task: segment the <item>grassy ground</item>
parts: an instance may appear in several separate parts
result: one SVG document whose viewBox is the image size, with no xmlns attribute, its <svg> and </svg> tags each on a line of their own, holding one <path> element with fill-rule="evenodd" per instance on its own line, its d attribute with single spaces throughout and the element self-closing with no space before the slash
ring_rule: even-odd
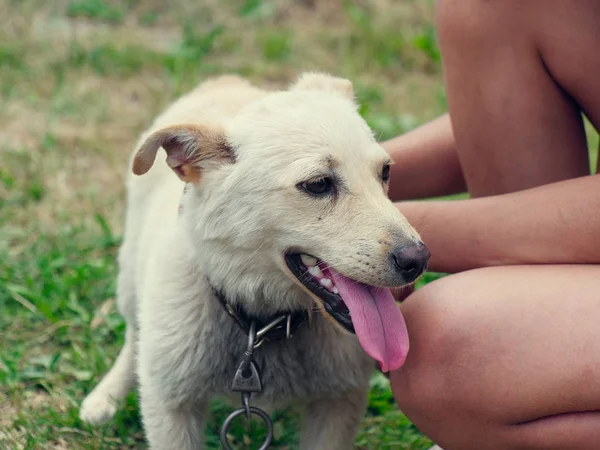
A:
<svg viewBox="0 0 600 450">
<path fill-rule="evenodd" d="M 427 0 L 315 0 L 181 0 L 170 2 L 155 0 L 0 0 L 0 249 L 0 449 L 110 449 L 145 448 L 135 394 L 130 395 L 114 420 L 101 428 L 91 428 L 78 420 L 78 405 L 112 363 L 123 340 L 124 321 L 114 312 L 115 256 L 121 238 L 123 211 L 123 179 L 125 164 L 136 136 L 163 106 L 207 76 L 228 72 L 240 73 L 257 82 L 283 87 L 301 70 L 326 70 L 352 79 L 362 105 L 361 112 L 382 139 L 401 133 L 445 111 L 439 59 L 432 23 L 432 2 Z M 426 449 L 430 444 L 395 407 L 386 378 L 374 375 L 368 412 L 355 446 L 361 449 Z M 290 411 L 277 415 L 275 449 L 295 448 L 296 417 Z M 215 401 L 207 435 L 209 448 L 218 448 L 218 426 L 230 409 Z M 234 435 L 243 449 L 258 431 L 239 428 Z"/>
<path fill-rule="evenodd" d="M 135 394 L 131 395 L 114 420 L 99 429 L 90 427 L 78 420 L 78 405 L 112 363 L 123 340 L 124 321 L 114 312 L 115 256 L 121 238 L 123 211 L 123 178 L 126 160 L 139 131 L 171 100 L 209 75 L 237 71 L 257 82 L 283 87 L 301 70 L 318 68 L 354 79 L 364 116 L 383 138 L 402 132 L 445 111 L 438 54 L 431 23 L 432 5 L 427 1 L 314 2 L 245 0 L 179 1 L 137 0 L 0 0 L 0 359 L 0 449 L 106 449 L 145 448 Z M 425 449 L 430 445 L 395 407 L 386 379 L 374 376 L 369 410 L 356 444 L 358 448 Z M 295 448 L 295 415 L 285 411 L 277 417 L 275 448 Z M 217 448 L 218 425 L 231 409 L 215 401 L 207 438 L 210 448 Z M 241 449 L 256 432 L 240 427 L 235 434 Z"/>
</svg>

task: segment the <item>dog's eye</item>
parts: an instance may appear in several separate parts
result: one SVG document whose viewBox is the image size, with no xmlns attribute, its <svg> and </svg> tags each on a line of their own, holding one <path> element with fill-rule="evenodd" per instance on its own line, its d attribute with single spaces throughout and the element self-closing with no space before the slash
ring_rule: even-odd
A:
<svg viewBox="0 0 600 450">
<path fill-rule="evenodd" d="M 332 192 L 333 188 L 333 183 L 330 177 L 324 177 L 322 178 L 316 179 L 300 183 L 299 186 L 301 189 L 311 194 L 316 196 L 320 196 L 328 194 Z"/>
<path fill-rule="evenodd" d="M 383 167 L 381 177 L 383 182 L 385 183 L 389 181 L 390 175 L 390 166 L 391 165 L 387 164 Z"/>
</svg>

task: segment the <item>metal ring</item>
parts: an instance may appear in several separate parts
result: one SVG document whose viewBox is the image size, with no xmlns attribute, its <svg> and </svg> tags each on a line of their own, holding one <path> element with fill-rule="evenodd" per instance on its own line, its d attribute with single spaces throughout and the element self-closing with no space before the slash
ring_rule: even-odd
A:
<svg viewBox="0 0 600 450">
<path fill-rule="evenodd" d="M 270 447 L 273 436 L 273 424 L 268 414 L 260 408 L 250 407 L 250 412 L 261 418 L 267 427 L 266 437 L 258 450 L 266 450 Z M 231 413 L 226 419 L 223 424 L 220 433 L 220 440 L 225 450 L 234 450 L 229 444 L 227 437 L 227 433 L 228 429 L 235 418 L 240 415 L 245 414 L 245 408 L 241 408 Z"/>
</svg>

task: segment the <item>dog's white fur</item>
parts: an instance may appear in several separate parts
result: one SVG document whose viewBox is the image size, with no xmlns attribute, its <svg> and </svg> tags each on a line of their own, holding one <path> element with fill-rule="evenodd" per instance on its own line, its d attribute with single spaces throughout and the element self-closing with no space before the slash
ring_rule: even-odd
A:
<svg viewBox="0 0 600 450">
<path fill-rule="evenodd" d="M 89 423 L 100 423 L 114 415 L 116 405 L 134 385 L 137 366 L 143 420 L 151 449 L 201 449 L 206 403 L 214 395 L 228 395 L 234 372 L 243 353 L 246 337 L 216 301 L 210 285 L 223 291 L 231 302 L 240 302 L 248 313 L 273 315 L 283 310 L 314 309 L 315 301 L 291 274 L 282 255 L 291 248 L 317 256 L 349 277 L 371 285 L 388 286 L 403 284 L 389 264 L 389 250 L 398 243 L 419 241 L 417 234 L 389 200 L 379 174 L 388 157 L 356 110 L 350 81 L 319 74 L 305 74 L 288 91 L 266 92 L 237 77 L 227 76 L 205 82 L 167 109 L 141 138 L 131 168 L 142 175 L 128 178 L 128 207 L 124 242 L 119 257 L 118 305 L 128 324 L 124 347 L 111 370 L 83 402 L 80 416 Z M 305 409 L 302 449 L 350 449 L 364 411 L 372 360 L 364 354 L 355 336 L 342 332 L 323 314 L 315 313 L 309 327 L 302 328 L 290 341 L 265 344 L 255 352 L 262 371 L 264 393 L 253 397 L 253 403 L 276 406 L 294 402 Z M 314 199 L 296 187 L 299 183 L 334 171 L 341 184 L 336 199 Z M 168 152 L 167 163 L 153 161 L 161 146 Z"/>
</svg>

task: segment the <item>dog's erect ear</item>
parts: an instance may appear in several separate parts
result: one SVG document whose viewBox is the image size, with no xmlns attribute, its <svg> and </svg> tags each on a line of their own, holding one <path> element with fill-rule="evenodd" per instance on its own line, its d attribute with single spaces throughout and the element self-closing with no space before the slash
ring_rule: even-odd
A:
<svg viewBox="0 0 600 450">
<path fill-rule="evenodd" d="M 133 162 L 133 173 L 137 175 L 145 174 L 152 166 L 159 148 L 164 148 L 167 154 L 166 162 L 173 171 L 185 182 L 199 183 L 202 168 L 212 164 L 234 163 L 234 156 L 223 132 L 217 129 L 205 127 L 198 125 L 175 125 L 157 131 L 148 137 L 136 153 Z"/>
<path fill-rule="evenodd" d="M 290 90 L 319 90 L 337 93 L 350 100 L 354 100 L 354 94 L 352 82 L 349 80 L 321 73 L 312 73 L 308 72 L 300 76 L 296 83 L 291 86 Z"/>
</svg>

